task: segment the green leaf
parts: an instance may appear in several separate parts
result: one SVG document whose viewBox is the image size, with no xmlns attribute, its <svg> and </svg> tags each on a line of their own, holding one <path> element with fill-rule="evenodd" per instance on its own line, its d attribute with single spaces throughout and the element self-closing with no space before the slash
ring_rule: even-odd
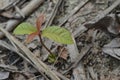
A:
<svg viewBox="0 0 120 80">
<path fill-rule="evenodd" d="M 48 27 L 42 31 L 42 36 L 46 37 L 57 42 L 65 44 L 73 44 L 74 43 L 72 38 L 70 32 L 64 28 L 63 28 L 56 26 L 52 26 Z"/>
<path fill-rule="evenodd" d="M 49 64 L 50 63 L 54 63 L 57 57 L 55 54 L 49 54 L 48 59 Z"/>
<path fill-rule="evenodd" d="M 13 34 L 19 35 L 30 34 L 37 31 L 36 27 L 35 27 L 28 23 L 21 23 L 21 24 L 17 26 L 17 27 L 13 32 Z"/>
</svg>

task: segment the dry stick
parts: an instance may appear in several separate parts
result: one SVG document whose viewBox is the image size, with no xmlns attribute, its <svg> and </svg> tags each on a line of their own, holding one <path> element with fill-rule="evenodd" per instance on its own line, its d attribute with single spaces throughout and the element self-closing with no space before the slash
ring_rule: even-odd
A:
<svg viewBox="0 0 120 80">
<path fill-rule="evenodd" d="M 111 6 L 102 12 L 100 13 L 102 14 L 98 14 L 95 18 L 96 22 L 104 17 L 115 8 L 120 4 L 120 0 L 118 0 L 111 5 L 113 6 Z M 86 53 L 84 53 L 80 56 L 82 57 L 78 57 L 80 58 L 69 68 L 63 73 L 65 73 L 72 69 L 72 68 L 77 67 L 75 66 L 79 63 L 77 62 L 80 62 L 82 58 L 86 55 L 87 51 Z M 83 24 L 82 26 L 84 26 Z M 86 31 L 86 30 L 85 29 L 85 31 Z M 78 33 L 79 33 L 79 32 L 78 31 Z M 90 49 L 91 49 L 91 48 L 90 47 Z M 88 50 L 89 52 L 89 49 Z"/>
<path fill-rule="evenodd" d="M 31 1 L 29 0 L 21 0 L 23 1 L 20 0 L 19 4 L 13 4 L 13 6 L 16 5 L 19 7 L 21 7 L 21 6 L 26 4 L 27 3 Z"/>
<path fill-rule="evenodd" d="M 61 74 L 58 72 L 54 70 L 52 71 L 57 75 L 63 80 L 71 80 L 65 77 Z"/>
<path fill-rule="evenodd" d="M 25 17 L 24 15 L 18 7 L 19 6 L 14 5 L 16 11 L 20 14 L 22 18 L 26 18 Z"/>
<path fill-rule="evenodd" d="M 57 3 L 53 9 L 52 13 L 51 14 L 51 15 L 43 28 L 47 28 L 46 27 L 51 25 L 53 20 L 56 15 L 57 12 L 60 5 L 63 0 L 58 0 Z"/>
<path fill-rule="evenodd" d="M 60 52 L 59 52 L 57 57 L 53 64 L 54 67 L 57 62 L 62 53 L 65 49 L 66 48 L 62 48 Z"/>
<path fill-rule="evenodd" d="M 103 18 L 115 8 L 120 4 L 120 0 L 118 0 L 116 1 L 109 7 L 107 9 L 103 11 L 99 14 L 91 21 L 89 21 L 83 24 L 80 24 L 80 27 L 82 27 L 82 29 L 78 29 L 78 30 L 74 32 L 76 34 L 73 36 L 77 37 L 78 36 L 87 30 L 89 30 L 83 25 L 91 23 L 95 23 L 101 19 Z M 97 27 L 97 26 L 96 25 L 96 27 Z"/>
<path fill-rule="evenodd" d="M 0 44 L 2 46 L 6 48 L 9 50 L 13 51 L 13 52 L 15 52 L 24 59 L 30 63 L 29 59 L 26 58 L 24 55 L 19 52 L 19 51 L 14 43 L 12 43 L 13 44 L 13 46 L 10 45 L 3 41 L 0 41 L 2 44 Z M 9 39 L 10 40 L 10 43 L 13 40 Z M 13 47 L 13 46 L 15 46 Z M 15 48 L 14 48 L 15 47 Z"/>
<path fill-rule="evenodd" d="M 21 8 L 21 13 L 22 13 L 26 16 L 28 16 L 41 5 L 44 1 L 45 0 L 32 0 L 29 4 L 22 9 Z M 9 31 L 13 30 L 16 26 L 17 25 L 21 22 L 23 21 L 20 20 L 12 20 L 8 21 L 8 22 L 5 29 L 8 31 Z M 4 35 L 1 31 L 0 33 L 0 37 L 1 39 Z M 21 16 L 19 15 L 17 14 L 17 16 Z"/>
<path fill-rule="evenodd" d="M 40 75 L 33 77 L 27 80 L 36 80 L 37 77 L 40 77 Z"/>
<path fill-rule="evenodd" d="M 0 41 L 1 44 L 0 45 L 8 49 L 9 50 L 13 51 L 14 52 L 15 52 L 24 59 L 28 62 L 35 68 L 37 69 L 37 68 L 25 55 L 20 52 L 19 51 L 17 47 L 12 41 L 9 37 L 10 42 L 14 45 L 12 46 L 3 41 Z M 39 71 L 41 74 L 42 75 L 44 76 L 46 80 L 49 80 L 44 74 L 43 72 Z M 14 46 L 14 47 L 13 48 L 13 46 Z"/>
<path fill-rule="evenodd" d="M 87 0 L 82 2 L 78 5 L 78 6 L 73 9 L 73 11 L 71 11 L 70 15 L 67 16 L 64 20 L 59 26 L 63 26 L 61 25 L 65 24 L 66 21 L 71 17 L 79 10 L 91 0 Z"/>
<path fill-rule="evenodd" d="M 93 67 L 87 66 L 87 71 L 88 69 L 89 75 L 90 75 L 92 80 L 99 80 L 98 77 L 97 73 L 94 72 Z"/>
<path fill-rule="evenodd" d="M 60 80 L 52 70 L 45 64 L 40 60 L 34 56 L 34 54 L 26 47 L 19 41 L 16 39 L 5 30 L 4 29 L 0 27 L 0 29 L 7 37 L 8 38 L 12 40 L 24 53 L 33 63 L 35 66 L 36 64 L 37 69 L 40 71 L 45 72 L 45 74 L 46 74 L 53 80 Z"/>
<path fill-rule="evenodd" d="M 96 18 L 92 20 L 94 21 L 89 21 L 86 23 L 84 24 L 91 23 L 95 23 L 106 16 L 108 14 L 115 8 L 120 4 L 120 0 L 116 0 L 118 1 L 115 1 L 112 5 L 102 12 L 95 17 Z M 97 27 L 97 26 L 96 25 L 96 27 Z"/>
<path fill-rule="evenodd" d="M 12 6 L 13 8 L 13 4 L 17 4 L 21 1 L 20 0 L 16 0 L 16 1 L 11 2 L 7 5 L 2 8 L 1 10 L 7 10 L 11 8 Z"/>
</svg>

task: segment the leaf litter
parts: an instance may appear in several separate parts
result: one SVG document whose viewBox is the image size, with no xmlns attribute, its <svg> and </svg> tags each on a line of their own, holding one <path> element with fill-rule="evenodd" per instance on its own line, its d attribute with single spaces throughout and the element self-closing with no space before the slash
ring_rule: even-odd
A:
<svg viewBox="0 0 120 80">
<path fill-rule="evenodd" d="M 103 11 L 104 10 L 109 6 L 111 6 L 114 1 L 114 0 L 108 1 L 110 0 L 101 0 L 103 1 L 98 0 L 94 1 L 95 0 L 92 0 L 86 4 L 83 8 L 79 10 L 71 17 L 68 20 L 63 26 L 64 27 L 68 29 L 73 33 L 75 41 L 76 44 L 72 45 L 63 45 L 55 43 L 51 41 L 45 40 L 48 44 L 47 44 L 50 49 L 57 55 L 59 55 L 59 54 L 61 50 L 56 48 L 60 46 L 66 50 L 61 51 L 61 56 L 58 56 L 59 59 L 58 60 L 54 66 L 53 67 L 53 62 L 52 64 L 47 61 L 48 57 L 46 53 L 43 49 L 41 45 L 38 45 L 38 43 L 35 38 L 30 45 L 27 45 L 30 50 L 35 53 L 35 57 L 39 53 L 38 58 L 44 61 L 47 65 L 52 66 L 52 68 L 54 68 L 59 72 L 71 80 L 83 80 L 81 79 L 90 80 L 94 80 L 92 79 L 99 80 L 119 80 L 120 78 L 120 52 L 119 48 L 120 48 L 119 30 L 120 26 L 119 21 L 120 18 L 119 13 L 116 20 L 116 15 L 115 11 L 120 11 L 119 8 L 115 8 L 112 12 L 103 18 L 94 23 L 85 24 L 83 27 L 82 23 L 83 24 L 94 19 L 96 15 Z M 0 77 L 0 78 L 16 80 L 26 80 L 30 79 L 34 80 L 45 80 L 45 77 L 44 77 L 35 69 L 28 63 L 26 64 L 25 60 L 20 59 L 16 60 L 14 60 L 18 58 L 18 56 L 12 54 L 16 54 L 15 53 L 3 48 L 3 47 L 7 48 L 1 42 L 0 45 L 1 46 L 0 51 L 2 52 L 1 57 L 4 53 L 6 55 L 0 58 L 1 59 L 0 64 L 11 65 L 11 63 L 15 63 L 12 65 L 15 66 L 19 69 L 17 70 L 13 70 L 14 72 L 11 71 L 9 66 L 8 68 L 1 66 L 2 67 L 1 71 L 5 72 L 5 76 L 6 77 Z M 73 9 L 73 8 L 81 2 L 78 0 L 72 0 L 68 1 L 63 1 L 59 11 L 58 11 L 52 24 L 53 25 L 59 25 L 64 19 L 64 17 L 69 15 Z M 49 12 L 52 11 L 53 7 L 55 4 L 55 2 L 49 1 L 45 1 L 45 2 L 41 8 L 40 8 L 27 19 L 28 22 L 34 23 L 36 16 L 43 11 L 46 11 L 47 18 L 46 19 L 50 16 Z M 68 68 L 74 64 L 75 63 L 79 64 L 69 70 L 67 70 Z M 91 47 L 92 45 L 92 48 L 87 52 L 86 53 L 87 47 Z M 81 58 L 79 62 L 77 62 L 77 58 Z M 81 57 L 84 52 L 86 52 L 85 54 L 82 58 Z M 49 10 L 44 10 L 48 7 L 49 5 Z M 26 68 L 25 64 L 26 65 L 28 66 Z M 8 45 L 9 43 L 7 39 Z M 7 70 L 7 74 L 5 71 Z M 80 0 L 83 1 L 84 3 L 84 0 Z M 35 51 L 40 50 L 37 52 Z M 12 57 L 8 56 L 11 55 Z M 12 49 L 14 48 L 9 48 Z"/>
</svg>

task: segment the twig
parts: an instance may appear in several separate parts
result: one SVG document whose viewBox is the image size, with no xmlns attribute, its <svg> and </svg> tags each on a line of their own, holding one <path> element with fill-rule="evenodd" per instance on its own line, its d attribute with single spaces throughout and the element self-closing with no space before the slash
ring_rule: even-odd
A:
<svg viewBox="0 0 120 80">
<path fill-rule="evenodd" d="M 20 59 L 20 57 L 17 58 L 17 59 L 13 61 L 10 65 L 13 65 L 17 63 Z"/>
<path fill-rule="evenodd" d="M 10 45 L 3 41 L 0 41 L 1 44 L 0 45 L 8 49 L 9 50 L 10 50 L 17 53 L 17 54 L 23 58 L 30 63 L 29 59 L 27 59 L 24 55 L 19 52 L 15 44 L 13 42 L 14 47 Z M 11 40 L 10 41 L 11 43 Z"/>
<path fill-rule="evenodd" d="M 64 20 L 59 26 L 63 26 L 61 25 L 65 24 L 66 21 L 71 17 L 79 10 L 91 0 L 85 0 L 87 1 L 83 1 L 76 7 L 71 11 L 70 15 L 67 16 Z"/>
<path fill-rule="evenodd" d="M 5 41 L 2 41 L 0 40 L 0 43 L 2 43 L 0 45 L 8 49 L 8 50 L 10 50 L 18 54 L 18 55 L 21 56 L 22 58 L 25 59 L 27 62 L 29 62 L 33 67 L 37 69 L 36 65 L 35 65 L 23 54 L 21 52 L 19 52 L 18 48 L 17 48 L 17 46 L 15 45 L 15 43 L 13 43 L 11 39 L 9 39 L 13 45 L 14 45 L 12 46 L 7 43 Z M 39 71 L 41 73 L 41 75 L 43 75 L 46 80 L 49 80 L 43 72 Z M 14 47 L 13 47 L 14 46 Z"/>
<path fill-rule="evenodd" d="M 108 14 L 115 8 L 120 4 L 120 0 L 115 1 L 110 7 L 109 7 L 105 10 L 99 14 L 91 21 L 86 22 L 85 25 L 89 23 L 93 23 L 92 24 L 97 22 L 101 19 L 103 18 Z"/>
<path fill-rule="evenodd" d="M 0 10 L 6 10 L 4 11 L 11 9 L 9 8 L 13 7 L 13 4 L 17 4 L 22 0 L 18 0 L 11 2 Z"/>
<path fill-rule="evenodd" d="M 24 15 L 18 7 L 19 6 L 14 5 L 15 9 L 20 15 L 23 19 L 24 18 L 26 17 Z"/>
<path fill-rule="evenodd" d="M 87 30 L 89 30 L 84 26 L 90 23 L 91 24 L 92 23 L 93 24 L 97 22 L 98 21 L 103 18 L 115 8 L 120 4 L 120 0 L 115 1 L 110 7 L 107 8 L 107 9 L 103 11 L 94 18 L 94 19 L 83 24 L 78 25 L 81 26 L 79 28 L 81 29 L 77 29 L 74 33 L 75 33 L 74 36 L 76 37 L 81 34 Z M 91 25 L 91 27 L 92 27 L 92 26 Z M 96 27 L 97 27 L 97 26 L 96 25 Z M 90 27 L 89 26 L 89 28 L 90 28 Z"/>
<path fill-rule="evenodd" d="M 33 77 L 27 80 L 36 80 L 37 77 L 40 77 L 40 75 Z M 48 80 L 49 80 L 49 79 L 48 78 Z"/>
<path fill-rule="evenodd" d="M 93 67 L 87 66 L 87 70 L 88 70 L 90 77 L 91 75 L 92 80 L 98 80 L 98 75 L 94 72 Z"/>
<path fill-rule="evenodd" d="M 56 64 L 58 60 L 65 48 L 62 48 L 57 57 L 54 63 L 53 64 L 54 67 L 55 65 Z"/>
<path fill-rule="evenodd" d="M 22 13 L 26 16 L 28 16 L 41 5 L 44 1 L 45 0 L 32 0 L 29 4 L 22 9 L 21 10 Z M 16 25 L 17 25 L 21 22 L 23 21 L 20 20 L 12 20 L 8 21 L 8 22 L 5 29 L 8 31 L 10 31 L 14 29 Z M 0 37 L 1 39 L 4 35 L 1 31 L 0 33 Z M 16 16 L 20 16 L 18 13 Z M 32 7 L 31 8 L 31 6 L 32 6 Z"/>
<path fill-rule="evenodd" d="M 54 70 L 52 71 L 57 75 L 63 80 L 71 80 L 67 78 L 58 72 Z"/>
<path fill-rule="evenodd" d="M 1 64 L 0 65 L 1 68 L 5 68 L 7 71 L 7 69 L 17 71 L 19 69 L 17 67 L 9 65 Z"/>
<path fill-rule="evenodd" d="M 51 11 L 51 15 L 43 28 L 43 29 L 46 28 L 46 27 L 51 25 L 54 18 L 57 12 L 60 5 L 63 0 L 57 0 L 57 2 L 52 12 Z"/>
</svg>

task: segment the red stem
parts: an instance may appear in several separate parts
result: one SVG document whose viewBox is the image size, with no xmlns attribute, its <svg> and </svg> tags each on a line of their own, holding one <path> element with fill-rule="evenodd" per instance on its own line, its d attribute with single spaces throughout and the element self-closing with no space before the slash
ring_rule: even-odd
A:
<svg viewBox="0 0 120 80">
<path fill-rule="evenodd" d="M 51 54 L 52 54 L 51 50 L 48 49 L 42 40 L 41 35 L 39 33 L 39 37 L 41 45 Z"/>
</svg>

